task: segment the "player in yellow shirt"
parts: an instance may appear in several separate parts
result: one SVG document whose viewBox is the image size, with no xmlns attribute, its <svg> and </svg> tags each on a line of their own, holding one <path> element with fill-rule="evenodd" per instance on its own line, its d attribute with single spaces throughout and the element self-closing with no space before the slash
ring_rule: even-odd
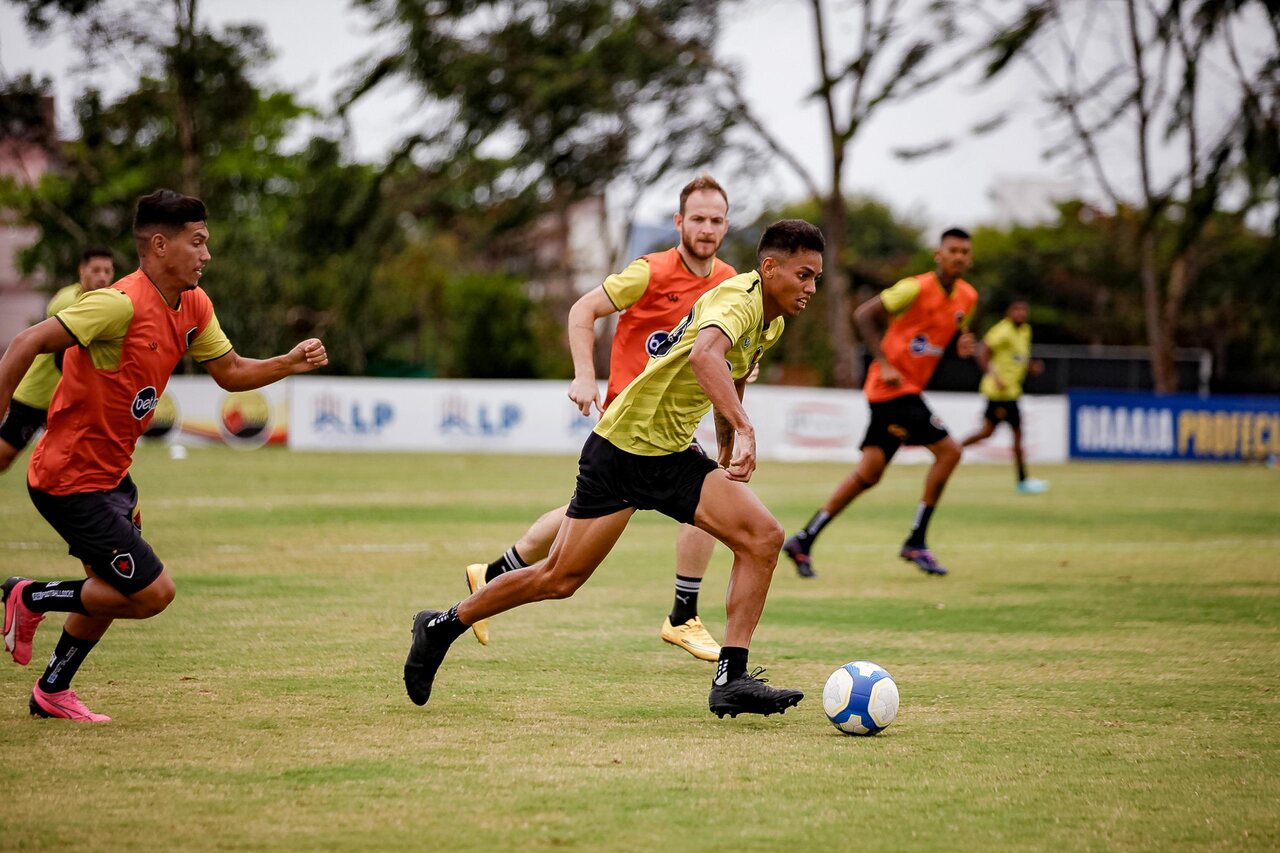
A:
<svg viewBox="0 0 1280 853">
<path fill-rule="evenodd" d="M 61 376 L 60 363 L 52 354 L 40 354 L 36 359 L 15 390 L 8 410 L 0 424 L 0 473 L 6 471 L 39 429 L 45 426 L 47 411 L 51 398 Z M 84 249 L 78 269 L 79 281 L 59 289 L 47 304 L 46 319 L 77 302 L 82 294 L 108 286 L 114 279 L 114 259 L 110 249 L 98 245 Z"/>
<path fill-rule="evenodd" d="M 1000 423 L 1008 423 L 1013 433 L 1013 446 L 1017 475 L 1017 491 L 1026 494 L 1039 494 L 1048 490 L 1048 481 L 1027 477 L 1022 442 L 1021 414 L 1018 401 L 1022 394 L 1023 383 L 1028 372 L 1035 376 L 1043 371 L 1043 363 L 1030 358 L 1032 331 L 1028 322 L 1029 306 L 1025 299 L 1015 297 L 1007 308 L 1005 317 L 986 333 L 977 354 L 983 374 L 979 390 L 988 400 L 983 427 L 963 440 L 962 447 L 967 447 L 989 438 Z"/>
<path fill-rule="evenodd" d="M 823 236 L 815 226 L 799 220 L 785 220 L 766 227 L 757 249 L 757 270 L 731 278 L 700 297 L 686 318 L 656 347 L 645 369 L 612 402 L 583 447 L 576 487 L 559 534 L 546 561 L 500 575 L 447 611 L 423 610 L 414 616 L 411 647 L 404 666 L 405 690 L 416 705 L 428 703 L 436 673 L 453 641 L 475 622 L 531 602 L 572 596 L 608 555 L 637 509 L 653 509 L 709 532 L 733 551 L 734 559 L 726 603 L 727 623 L 709 699 L 710 710 L 717 715 L 781 713 L 804 698 L 800 691 L 774 688 L 747 670 L 748 646 L 764 605 L 784 534 L 777 520 L 746 485 L 756 467 L 754 430 L 740 402 L 747 379 L 763 353 L 779 339 L 786 317 L 797 315 L 808 303 L 822 269 Z M 691 447 L 698 423 L 714 407 L 720 464 Z"/>
</svg>

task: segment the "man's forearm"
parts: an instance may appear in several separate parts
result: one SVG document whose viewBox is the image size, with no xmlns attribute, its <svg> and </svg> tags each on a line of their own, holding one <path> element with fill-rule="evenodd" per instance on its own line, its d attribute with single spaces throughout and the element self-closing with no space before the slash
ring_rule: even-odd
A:
<svg viewBox="0 0 1280 853">
<path fill-rule="evenodd" d="M 571 311 L 567 331 L 575 378 L 595 381 L 594 349 L 596 340 L 595 329 L 595 318 L 582 316 Z"/>
<path fill-rule="evenodd" d="M 13 393 L 40 352 L 39 347 L 34 344 L 30 336 L 24 332 L 15 337 L 0 359 L 0 419 L 7 412 Z"/>
<path fill-rule="evenodd" d="M 236 360 L 232 369 L 219 378 L 219 385 L 227 391 L 245 391 L 258 389 L 294 374 L 294 363 L 286 354 L 263 360 L 239 357 L 232 353 Z"/>
</svg>

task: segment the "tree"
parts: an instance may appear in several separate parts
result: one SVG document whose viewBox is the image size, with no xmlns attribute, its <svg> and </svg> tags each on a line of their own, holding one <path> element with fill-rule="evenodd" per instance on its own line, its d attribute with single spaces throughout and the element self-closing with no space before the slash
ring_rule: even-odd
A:
<svg viewBox="0 0 1280 853">
<path fill-rule="evenodd" d="M 708 109 L 703 87 L 708 69 L 697 58 L 709 54 L 717 32 L 719 4 L 693 0 L 635 0 L 625 4 L 595 0 L 355 0 L 380 30 L 398 36 L 392 51 L 368 58 L 348 97 L 348 104 L 392 80 L 410 84 L 423 94 L 422 124 L 405 137 L 398 156 L 414 160 L 428 174 L 446 170 L 454 184 L 453 195 L 469 195 L 479 204 L 525 213 L 525 220 L 506 220 L 515 227 L 545 209 L 563 216 L 572 202 L 603 192 L 616 179 L 647 182 L 666 172 L 708 160 L 725 120 Z"/>
<path fill-rule="evenodd" d="M 720 62 L 721 86 L 717 88 L 725 111 L 739 116 L 739 121 L 762 145 L 800 178 L 818 208 L 827 246 L 822 289 L 826 296 L 834 358 L 834 379 L 841 387 L 853 387 L 860 373 L 854 357 L 849 280 L 841 260 L 849 239 L 849 222 L 846 211 L 846 183 L 853 171 L 853 145 L 864 126 L 886 107 L 919 94 L 962 66 L 963 57 L 958 48 L 959 31 L 954 4 L 945 1 L 877 3 L 873 0 L 849 2 L 850 13 L 841 15 L 824 0 L 808 0 L 813 22 L 813 51 L 818 63 L 818 86 L 807 96 L 821 103 L 830 150 L 825 182 L 784 146 L 768 127 L 766 119 L 752 111 L 739 79 L 739 69 Z M 832 33 L 839 21 L 850 24 L 857 35 L 847 51 L 841 51 Z"/>
<path fill-rule="evenodd" d="M 1131 245 L 1141 286 L 1143 315 L 1157 391 L 1176 390 L 1174 355 L 1188 297 L 1205 268 L 1202 241 L 1210 221 L 1239 187 L 1245 208 L 1275 198 L 1277 105 L 1280 97 L 1280 10 L 1272 2 L 1201 2 L 1124 0 L 1114 5 L 1035 0 L 1010 21 L 995 20 L 986 48 L 988 79 L 1018 64 L 1032 67 L 1043 83 L 1045 101 L 1061 123 L 1059 139 L 1045 154 L 1052 158 L 1073 158 L 1087 165 L 1097 186 L 1116 211 L 1133 210 L 1139 219 Z M 1126 168 L 1138 175 L 1129 183 L 1118 174 Z"/>
</svg>

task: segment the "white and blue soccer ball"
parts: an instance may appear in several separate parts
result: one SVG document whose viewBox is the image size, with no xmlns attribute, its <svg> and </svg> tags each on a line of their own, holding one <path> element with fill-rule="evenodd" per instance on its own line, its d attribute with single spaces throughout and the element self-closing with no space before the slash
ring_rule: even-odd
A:
<svg viewBox="0 0 1280 853">
<path fill-rule="evenodd" d="M 890 725 L 896 717 L 899 705 L 899 692 L 895 681 L 887 671 L 875 663 L 864 661 L 854 661 L 836 669 L 828 679 L 823 691 L 823 707 L 829 719 L 835 727 L 848 734 L 874 735 Z"/>
</svg>

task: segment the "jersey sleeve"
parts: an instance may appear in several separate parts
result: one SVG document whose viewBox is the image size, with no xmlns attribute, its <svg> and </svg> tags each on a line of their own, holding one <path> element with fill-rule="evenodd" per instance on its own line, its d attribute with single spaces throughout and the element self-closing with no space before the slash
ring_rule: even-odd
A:
<svg viewBox="0 0 1280 853">
<path fill-rule="evenodd" d="M 757 290 L 762 286 L 757 279 L 747 289 L 735 283 L 715 287 L 704 296 L 701 315 L 697 322 L 698 331 L 713 326 L 722 330 L 734 344 L 762 321 L 762 300 Z"/>
<path fill-rule="evenodd" d="M 87 346 L 94 341 L 123 339 L 133 318 L 133 303 L 123 292 L 110 288 L 104 288 L 86 294 L 72 305 L 58 312 L 55 316 L 81 346 Z"/>
<path fill-rule="evenodd" d="M 984 344 L 991 350 L 998 350 L 1007 343 L 1008 336 L 1007 333 L 1008 329 L 1006 324 L 1000 322 L 993 326 L 986 334 L 983 339 Z"/>
<path fill-rule="evenodd" d="M 613 274 L 606 278 L 603 285 L 606 294 L 619 311 L 625 310 L 638 301 L 648 287 L 650 276 L 650 269 L 648 261 L 640 257 L 627 266 L 622 272 Z"/>
<path fill-rule="evenodd" d="M 188 349 L 189 354 L 199 363 L 205 363 L 225 356 L 233 349 L 232 345 L 221 328 L 215 313 L 211 306 L 209 320 L 202 332 L 197 336 Z"/>
<path fill-rule="evenodd" d="M 46 318 L 53 317 L 61 311 L 75 304 L 81 295 L 79 284 L 73 284 L 60 289 L 53 296 L 47 305 Z"/>
<path fill-rule="evenodd" d="M 916 299 L 920 291 L 920 281 L 914 277 L 910 277 L 901 280 L 881 292 L 880 297 L 883 305 L 889 313 L 895 315 L 900 314 L 908 309 Z"/>
</svg>

